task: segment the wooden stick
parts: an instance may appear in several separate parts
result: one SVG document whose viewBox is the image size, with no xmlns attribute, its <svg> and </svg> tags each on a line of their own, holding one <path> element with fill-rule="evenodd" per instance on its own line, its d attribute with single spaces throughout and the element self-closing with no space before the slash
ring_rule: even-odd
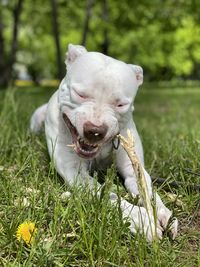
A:
<svg viewBox="0 0 200 267">
<path fill-rule="evenodd" d="M 68 144 L 67 147 L 75 148 L 75 144 Z"/>
</svg>

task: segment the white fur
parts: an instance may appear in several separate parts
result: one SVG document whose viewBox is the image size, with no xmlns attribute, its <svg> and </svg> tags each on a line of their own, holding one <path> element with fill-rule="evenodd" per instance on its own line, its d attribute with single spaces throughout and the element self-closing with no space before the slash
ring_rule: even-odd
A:
<svg viewBox="0 0 200 267">
<path fill-rule="evenodd" d="M 113 150 L 111 139 L 119 132 L 126 137 L 126 130 L 130 129 L 134 137 L 136 144 L 136 152 L 142 164 L 150 195 L 152 195 L 152 185 L 150 176 L 144 168 L 144 164 L 142 144 L 132 117 L 132 106 L 139 86 L 143 81 L 143 72 L 141 67 L 134 65 L 129 65 L 100 53 L 92 52 L 87 52 L 85 48 L 80 46 L 69 45 L 66 62 L 67 68 L 67 74 L 61 83 L 59 88 L 49 100 L 48 107 L 44 106 L 35 112 L 31 120 L 31 128 L 33 132 L 38 132 L 41 125 L 41 117 L 45 115 L 45 131 L 49 153 L 53 160 L 57 171 L 69 185 L 79 184 L 88 184 L 92 188 L 94 184 L 94 180 L 89 173 L 92 167 L 105 169 L 112 158 L 116 159 L 116 165 L 119 172 L 123 177 L 125 186 L 129 192 L 135 195 L 139 194 L 135 175 L 133 171 L 131 163 L 127 155 L 121 147 L 117 150 Z M 142 207 L 135 206 L 122 199 L 121 202 L 121 209 L 124 217 L 128 217 L 131 223 L 130 229 L 134 234 L 137 229 L 144 234 L 150 242 L 153 238 L 150 228 L 150 223 L 155 227 L 158 237 L 162 239 L 162 227 L 166 228 L 169 219 L 172 213 L 163 203 L 158 195 L 156 195 L 156 201 L 158 221 L 157 227 L 154 224 L 154 219 L 148 216 L 147 211 Z M 69 129 L 63 119 L 63 113 L 67 115 L 71 122 L 76 128 L 79 135 L 84 138 L 84 134 L 83 129 L 86 122 L 90 122 L 98 126 L 104 124 L 108 125 L 108 130 L 102 142 L 100 142 L 101 149 L 94 159 L 85 159 L 81 157 L 68 145 L 72 144 L 72 138 Z M 177 219 L 172 226 L 171 230 L 174 238 L 177 233 Z M 115 204 L 117 199 L 115 194 L 111 194 L 111 201 Z M 116 157 L 110 157 L 113 152 Z"/>
</svg>

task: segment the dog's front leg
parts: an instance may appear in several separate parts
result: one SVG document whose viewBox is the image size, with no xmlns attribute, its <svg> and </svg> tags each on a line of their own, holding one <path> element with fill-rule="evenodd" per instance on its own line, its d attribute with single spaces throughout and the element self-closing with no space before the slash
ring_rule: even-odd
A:
<svg viewBox="0 0 200 267">
<path fill-rule="evenodd" d="M 138 231 L 146 236 L 147 240 L 152 241 L 154 238 L 155 231 L 156 233 L 158 238 L 161 239 L 162 237 L 162 229 L 161 225 L 154 220 L 153 214 L 150 214 L 144 207 L 134 206 L 126 201 L 124 200 L 121 204 L 121 209 L 123 214 L 123 218 L 127 216 L 131 224 L 130 227 L 131 232 L 135 233 Z M 134 175 L 132 165 L 129 159 L 124 151 L 120 148 L 119 149 L 118 153 L 117 151 L 118 156 L 116 157 L 118 170 L 124 179 L 124 183 L 127 190 L 131 193 L 134 198 L 138 195 L 139 195 L 137 183 L 136 178 Z M 152 195 L 152 191 L 150 188 L 151 184 L 148 184 L 148 189 L 151 194 L 149 195 Z M 120 167 L 123 165 L 123 168 Z"/>
<path fill-rule="evenodd" d="M 122 214 L 123 219 L 130 222 L 130 226 L 129 227 L 132 233 L 135 234 L 138 232 L 142 234 L 146 237 L 147 240 L 151 242 L 155 237 L 155 231 L 157 236 L 160 239 L 162 239 L 162 229 L 159 225 L 155 225 L 153 215 L 149 214 L 144 207 L 140 207 L 132 204 L 127 201 L 124 199 L 120 199 L 119 204 L 120 202 L 120 207 Z M 115 193 L 113 198 L 112 194 L 113 195 L 111 192 L 111 202 L 115 204 L 119 202 L 118 201 L 116 196 Z"/>
<path fill-rule="evenodd" d="M 135 174 L 133 170 L 132 164 L 127 154 L 123 149 L 121 146 L 120 146 L 117 152 L 116 157 L 117 165 L 119 172 L 122 176 L 124 178 L 124 182 L 125 186 L 130 193 L 134 196 L 139 195 L 138 187 L 137 184 L 137 180 L 135 176 Z M 136 147 L 135 145 L 136 153 L 141 163 L 147 184 L 147 186 L 150 197 L 152 197 L 153 193 L 152 192 L 152 185 L 151 178 L 147 171 L 144 169 L 143 155 L 141 155 L 142 151 L 142 146 L 136 129 L 134 125 L 129 125 L 129 129 L 131 129 L 133 135 L 136 142 Z M 164 229 L 167 227 L 169 220 L 172 215 L 172 212 L 166 207 L 157 193 L 155 195 L 156 203 L 157 215 L 158 221 L 161 227 Z M 177 234 L 177 229 L 178 223 L 176 218 L 171 226 L 172 239 L 173 237 L 174 239 Z M 121 134 L 123 134 L 125 137 L 126 133 L 125 132 Z"/>
<path fill-rule="evenodd" d="M 87 185 L 92 188 L 94 187 L 94 183 L 95 183 L 94 179 L 89 175 L 89 164 L 88 160 L 78 157 L 71 147 L 68 147 L 67 143 L 62 138 L 58 136 L 59 137 L 54 136 L 51 131 L 51 138 L 48 133 L 47 135 L 47 142 L 49 153 L 50 156 L 55 168 L 58 173 L 70 187 L 82 185 Z"/>
</svg>

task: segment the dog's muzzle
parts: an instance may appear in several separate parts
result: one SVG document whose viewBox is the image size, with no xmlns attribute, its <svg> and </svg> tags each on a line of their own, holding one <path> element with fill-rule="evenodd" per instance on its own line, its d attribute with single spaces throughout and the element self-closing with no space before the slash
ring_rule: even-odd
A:
<svg viewBox="0 0 200 267">
<path fill-rule="evenodd" d="M 98 126 L 95 125 L 90 122 L 86 122 L 83 127 L 83 137 L 80 136 L 76 128 L 71 122 L 69 118 L 66 114 L 67 113 L 63 113 L 62 115 L 65 123 L 70 131 L 72 138 L 73 145 L 68 145 L 73 147 L 75 151 L 79 156 L 87 159 L 94 158 L 98 153 L 100 149 L 102 144 L 105 142 L 105 138 L 108 128 L 105 124 Z"/>
</svg>

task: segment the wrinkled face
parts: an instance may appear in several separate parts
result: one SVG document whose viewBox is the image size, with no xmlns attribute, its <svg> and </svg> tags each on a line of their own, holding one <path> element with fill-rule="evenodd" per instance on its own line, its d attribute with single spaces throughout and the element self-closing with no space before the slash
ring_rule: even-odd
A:
<svg viewBox="0 0 200 267">
<path fill-rule="evenodd" d="M 86 158 L 94 158 L 98 153 L 103 145 L 113 139 L 119 132 L 123 122 L 130 114 L 131 110 L 131 106 L 137 90 L 138 84 L 136 75 L 130 66 L 124 63 L 105 56 L 99 53 L 94 53 L 85 53 L 77 58 L 70 66 L 68 69 L 67 78 L 67 83 L 69 104 L 63 106 L 62 111 L 62 115 L 66 125 L 69 128 L 76 153 L 80 156 Z"/>
</svg>

